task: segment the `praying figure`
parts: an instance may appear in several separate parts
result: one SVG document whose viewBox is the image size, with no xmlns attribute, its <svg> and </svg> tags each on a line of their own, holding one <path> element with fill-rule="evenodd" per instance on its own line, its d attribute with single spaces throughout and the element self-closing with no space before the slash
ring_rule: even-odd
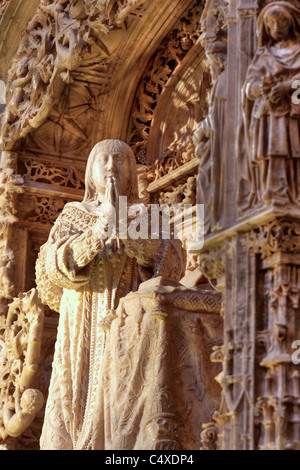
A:
<svg viewBox="0 0 300 470">
<path fill-rule="evenodd" d="M 106 140 L 97 144 L 92 151 L 87 162 L 85 196 L 82 203 L 75 202 L 67 204 L 55 224 L 46 243 L 41 249 L 37 265 L 37 286 L 41 301 L 60 313 L 60 318 L 50 387 L 41 439 L 41 449 L 52 450 L 92 450 L 122 448 L 134 448 L 134 442 L 115 443 L 112 420 L 107 416 L 117 408 L 109 406 L 109 394 L 105 395 L 104 381 L 107 373 L 105 362 L 105 351 L 112 323 L 119 322 L 116 312 L 120 300 L 131 292 L 137 291 L 141 282 L 163 276 L 178 281 L 184 273 L 184 252 L 178 240 L 144 239 L 120 239 L 118 229 L 108 232 L 107 225 L 119 203 L 119 196 L 127 197 L 127 207 L 139 206 L 137 171 L 134 153 L 128 145 L 118 140 Z M 119 386 L 123 385 L 128 367 L 119 376 Z M 136 411 L 137 423 L 143 408 L 141 404 Z M 128 440 L 139 433 L 127 430 Z M 114 348 L 121 347 L 121 339 L 115 343 Z M 147 359 L 142 356 L 136 360 L 142 362 Z"/>
<path fill-rule="evenodd" d="M 243 121 L 239 137 L 239 187 L 238 202 L 241 213 L 247 209 L 265 204 L 285 205 L 300 203 L 300 105 L 293 100 L 294 82 L 300 78 L 300 10 L 292 4 L 285 1 L 278 1 L 268 4 L 259 15 L 257 26 L 258 34 L 258 50 L 248 70 L 247 77 L 242 93 L 242 103 Z"/>
</svg>

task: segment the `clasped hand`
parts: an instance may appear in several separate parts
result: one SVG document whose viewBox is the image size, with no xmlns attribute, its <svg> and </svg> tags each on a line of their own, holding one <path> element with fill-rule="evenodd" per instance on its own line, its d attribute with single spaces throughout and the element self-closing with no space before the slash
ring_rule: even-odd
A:
<svg viewBox="0 0 300 470">
<path fill-rule="evenodd" d="M 118 197 L 118 190 L 115 182 L 115 178 L 111 177 L 108 180 L 105 196 L 103 200 L 99 209 L 99 218 L 94 228 L 102 240 L 116 239 L 118 230 L 117 226 L 118 204 L 119 204 Z"/>
<path fill-rule="evenodd" d="M 273 77 L 268 75 L 264 77 L 264 78 L 260 86 L 261 95 L 268 99 L 271 103 L 276 104 L 280 102 L 283 98 L 289 94 L 291 87 L 289 82 L 282 81 L 278 81 Z"/>
</svg>

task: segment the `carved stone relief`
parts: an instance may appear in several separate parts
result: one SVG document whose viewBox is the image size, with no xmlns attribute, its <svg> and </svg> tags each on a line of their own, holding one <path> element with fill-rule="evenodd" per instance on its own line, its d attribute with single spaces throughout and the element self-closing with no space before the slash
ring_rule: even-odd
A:
<svg viewBox="0 0 300 470">
<path fill-rule="evenodd" d="M 44 398 L 41 392 L 33 387 L 36 373 L 39 365 L 44 316 L 43 309 L 35 289 L 26 294 L 21 295 L 10 304 L 7 317 L 1 316 L 1 334 L 0 338 L 1 350 L 0 407 L 0 426 L 1 440 L 5 441 L 9 436 L 17 437 L 24 433 L 44 404 Z"/>
<path fill-rule="evenodd" d="M 291 344 L 300 337 L 299 312 L 300 249 L 299 236 L 299 104 L 293 102 L 293 82 L 299 79 L 300 2 L 273 1 L 173 0 L 163 7 L 155 0 L 81 1 L 43 0 L 30 22 L 7 76 L 7 104 L 3 118 L 0 199 L 0 359 L 0 377 L 13 382 L 12 393 L 1 387 L 0 432 L 7 448 L 36 448 L 43 427 L 41 448 L 112 449 L 150 448 L 154 450 L 199 449 L 299 449 L 299 373 L 292 359 Z M 205 204 L 205 238 L 202 250 L 186 253 L 181 246 L 162 240 L 101 240 L 98 233 L 103 229 L 101 214 L 115 204 L 116 193 L 130 194 L 133 203 Z M 39 366 L 28 393 L 16 391 L 20 370 L 8 365 L 26 344 L 24 318 L 37 312 L 35 306 L 24 314 L 24 293 L 8 308 L 11 299 L 35 286 L 33 266 L 38 252 L 37 281 L 39 295 L 46 306 Z M 102 187 L 105 163 L 95 151 L 93 158 L 102 168 L 97 177 L 94 163 L 87 165 L 88 180 L 83 179 L 88 155 L 96 142 L 107 138 L 125 139 L 128 145 L 114 143 L 113 154 L 125 154 L 123 163 Z M 48 404 L 46 412 L 28 412 L 28 401 L 39 402 L 40 395 L 32 390 L 40 390 Z M 58 317 L 61 313 L 53 372 L 51 367 Z M 136 405 L 143 407 L 143 418 L 137 413 Z M 18 345 L 9 351 L 11 342 Z"/>
<path fill-rule="evenodd" d="M 25 182 L 32 182 L 48 184 L 54 186 L 70 188 L 77 190 L 84 190 L 84 178 L 80 170 L 73 166 L 63 167 L 56 167 L 48 161 L 42 162 L 32 157 L 29 156 L 24 158 L 19 158 L 18 167 L 18 172 L 22 174 Z"/>
<path fill-rule="evenodd" d="M 90 67 L 101 62 L 106 63 L 109 54 L 105 45 L 99 37 L 120 26 L 128 14 L 142 4 L 143 0 L 127 0 L 123 3 L 114 2 L 101 6 L 96 0 L 89 2 L 78 2 L 75 7 L 70 1 L 64 2 L 57 0 L 46 0 L 41 2 L 36 14 L 28 25 L 28 32 L 20 46 L 8 75 L 8 89 L 7 104 L 1 131 L 1 140 L 2 148 L 11 149 L 17 140 L 27 135 L 31 130 L 39 127 L 46 119 L 65 85 L 73 81 L 71 71 L 79 68 L 82 63 L 82 51 L 86 50 L 89 54 Z"/>
</svg>

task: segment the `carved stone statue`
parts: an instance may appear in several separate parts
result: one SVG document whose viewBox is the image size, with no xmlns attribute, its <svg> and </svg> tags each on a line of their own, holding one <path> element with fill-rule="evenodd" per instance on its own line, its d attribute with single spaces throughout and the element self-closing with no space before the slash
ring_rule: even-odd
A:
<svg viewBox="0 0 300 470">
<path fill-rule="evenodd" d="M 91 449 L 96 447 L 102 429 L 94 429 L 93 419 L 104 411 L 97 407 L 96 399 L 100 389 L 106 338 L 111 322 L 117 318 L 116 311 L 120 299 L 130 292 L 136 290 L 142 280 L 166 274 L 169 278 L 178 279 L 182 276 L 184 258 L 183 253 L 171 241 L 151 240 L 120 240 L 106 237 L 103 217 L 109 218 L 111 209 L 118 204 L 118 196 L 126 196 L 130 206 L 138 203 L 138 189 L 136 165 L 133 152 L 127 144 L 117 140 L 107 140 L 96 145 L 89 158 L 86 173 L 86 191 L 83 203 L 67 203 L 50 234 L 48 242 L 42 247 L 37 267 L 37 285 L 42 301 L 61 313 L 53 371 L 41 442 L 41 447 L 45 449 Z"/>
<path fill-rule="evenodd" d="M 37 264 L 37 287 L 42 300 L 60 313 L 60 319 L 50 387 L 41 439 L 41 449 L 61 450 L 142 449 L 199 449 L 201 422 L 208 422 L 217 406 L 219 390 L 214 378 L 216 373 L 209 363 L 210 345 L 219 343 L 222 325 L 219 294 L 190 289 L 179 283 L 185 268 L 185 255 L 179 240 L 124 238 L 120 224 L 114 233 L 107 233 L 104 218 L 109 221 L 114 208 L 118 207 L 119 196 L 126 196 L 130 209 L 139 206 L 137 172 L 134 154 L 128 145 L 118 140 L 106 140 L 96 145 L 89 157 L 86 173 L 86 189 L 83 203 L 68 203 L 53 227 L 47 243 L 42 247 Z M 205 393 L 209 385 L 210 395 Z"/>
<path fill-rule="evenodd" d="M 222 172 L 222 165 L 223 151 L 226 134 L 225 131 L 225 119 L 227 87 L 227 73 L 225 67 L 227 56 L 227 47 L 225 43 L 221 41 L 217 41 L 207 46 L 206 50 L 206 54 L 211 71 L 213 83 L 210 99 L 210 107 L 208 116 L 198 126 L 193 137 L 194 144 L 196 147 L 196 154 L 200 159 L 198 175 L 197 194 L 197 204 L 204 204 L 205 217 L 204 224 L 205 233 L 212 231 L 217 231 L 223 227 L 224 207 L 224 176 Z"/>
<path fill-rule="evenodd" d="M 243 209 L 264 203 L 269 204 L 273 202 L 280 205 L 299 202 L 300 151 L 299 125 L 300 105 L 293 102 L 292 95 L 294 91 L 292 87 L 294 81 L 300 78 L 300 10 L 289 2 L 282 1 L 269 3 L 262 11 L 258 19 L 258 36 L 259 46 L 256 54 L 249 68 L 245 85 L 242 93 L 243 127 L 240 134 L 239 151 L 240 155 L 239 168 L 240 173 L 239 192 L 239 206 Z"/>
<path fill-rule="evenodd" d="M 8 402 L 0 412 L 0 430 L 0 436 L 3 441 L 9 436 L 14 437 L 19 437 L 32 423 L 36 415 L 40 410 L 44 404 L 44 396 L 39 390 L 33 389 L 26 389 L 22 396 L 19 389 L 16 393 L 15 403 L 13 405 Z"/>
</svg>

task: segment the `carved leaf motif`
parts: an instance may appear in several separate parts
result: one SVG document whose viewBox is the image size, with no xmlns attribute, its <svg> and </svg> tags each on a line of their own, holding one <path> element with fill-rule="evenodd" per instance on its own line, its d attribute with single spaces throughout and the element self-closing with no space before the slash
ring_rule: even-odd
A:
<svg viewBox="0 0 300 470">
<path fill-rule="evenodd" d="M 291 253 L 295 254 L 300 252 L 300 227 L 298 223 L 293 221 L 283 220 L 280 221 L 276 220 L 269 224 L 251 232 L 250 232 L 244 245 L 245 250 L 252 254 L 261 254 L 263 260 L 275 253 L 281 252 L 282 253 Z"/>
</svg>

